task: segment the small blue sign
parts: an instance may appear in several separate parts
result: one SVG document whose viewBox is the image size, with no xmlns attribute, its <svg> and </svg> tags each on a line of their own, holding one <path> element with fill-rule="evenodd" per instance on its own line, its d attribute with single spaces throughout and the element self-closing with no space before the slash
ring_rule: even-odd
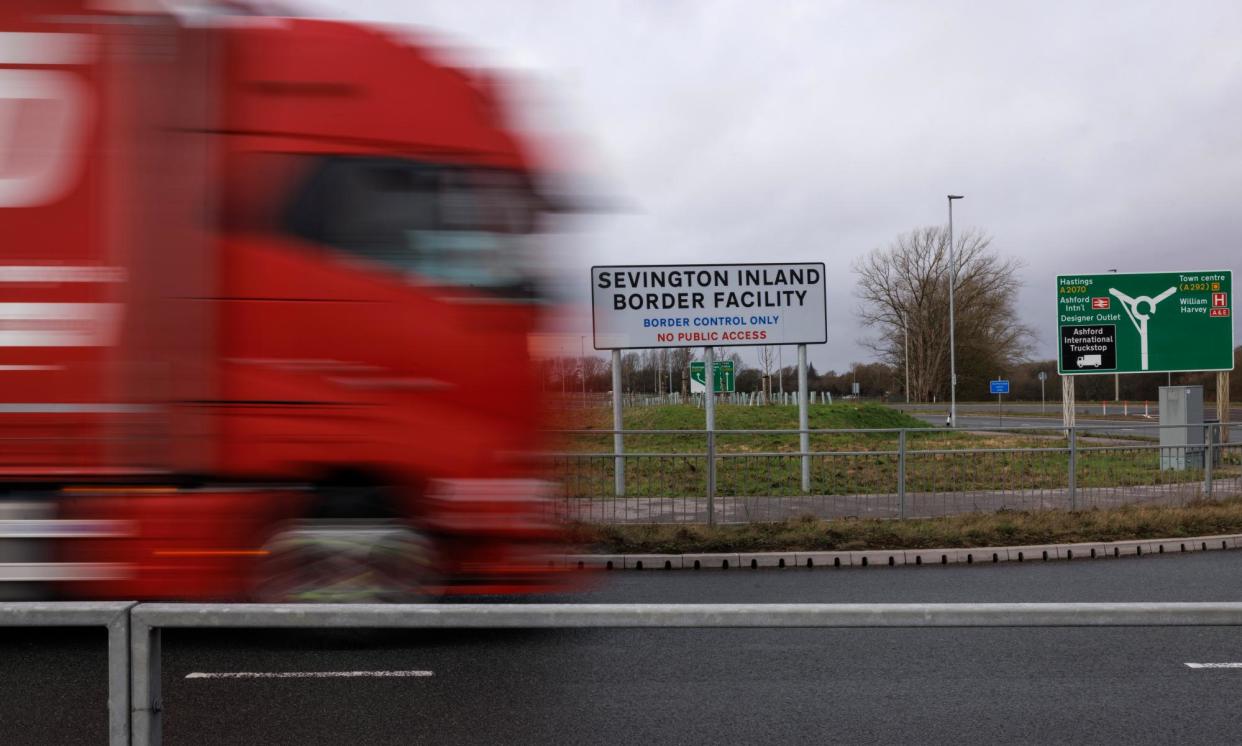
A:
<svg viewBox="0 0 1242 746">
<path fill-rule="evenodd" d="M 998 395 L 1001 394 L 1008 394 L 1010 389 L 1008 380 L 995 380 L 990 382 L 990 394 Z"/>
</svg>

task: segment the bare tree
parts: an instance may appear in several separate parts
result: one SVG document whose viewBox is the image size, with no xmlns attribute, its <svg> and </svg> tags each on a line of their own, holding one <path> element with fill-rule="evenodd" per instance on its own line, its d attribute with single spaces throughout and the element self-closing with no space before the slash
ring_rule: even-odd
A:
<svg viewBox="0 0 1242 746">
<path fill-rule="evenodd" d="M 606 391 L 611 387 L 609 365 L 607 361 L 593 355 L 588 355 L 583 360 L 583 369 L 588 388 L 592 391 Z"/>
<path fill-rule="evenodd" d="M 636 390 L 647 391 L 647 386 L 651 386 L 652 393 L 658 393 L 660 376 L 660 370 L 658 350 L 654 349 L 645 349 L 640 354 L 640 373 L 641 379 L 636 386 Z"/>
<path fill-rule="evenodd" d="M 694 358 L 694 354 L 692 348 L 675 348 L 670 350 L 672 361 L 672 367 L 679 379 L 678 389 L 683 396 L 688 396 L 689 392 L 690 364 Z"/>
<path fill-rule="evenodd" d="M 633 393 L 636 387 L 638 374 L 640 366 L 640 357 L 639 353 L 633 352 L 627 352 L 622 354 L 621 361 L 621 370 L 623 391 L 627 393 Z"/>
<path fill-rule="evenodd" d="M 853 265 L 858 278 L 855 294 L 861 302 L 856 314 L 876 336 L 862 341 L 898 372 L 903 382 L 906 363 L 906 335 L 908 331 L 910 391 L 912 401 L 928 401 L 932 395 L 947 396 L 949 384 L 948 283 L 950 275 L 947 227 L 925 227 L 897 237 L 887 248 L 876 248 Z M 954 311 L 959 391 L 976 389 L 993 376 L 1026 359 L 1035 331 L 1017 318 L 1015 301 L 1021 262 L 1014 258 L 1002 258 L 990 250 L 990 237 L 969 229 L 955 237 Z"/>
<path fill-rule="evenodd" d="M 759 360 L 760 366 L 763 372 L 763 378 L 761 384 L 762 393 L 765 401 L 771 396 L 771 375 L 773 366 L 776 362 L 777 358 L 777 351 L 773 346 L 765 345 L 759 348 Z"/>
</svg>

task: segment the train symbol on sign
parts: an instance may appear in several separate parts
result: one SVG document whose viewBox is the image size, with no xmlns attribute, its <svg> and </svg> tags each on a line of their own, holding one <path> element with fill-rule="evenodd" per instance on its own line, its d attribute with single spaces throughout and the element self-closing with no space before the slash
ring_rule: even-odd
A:
<svg viewBox="0 0 1242 746">
<path fill-rule="evenodd" d="M 1091 300 L 1091 306 L 1093 310 L 1106 310 L 1110 309 L 1110 299 L 1107 297 L 1093 297 Z"/>
</svg>

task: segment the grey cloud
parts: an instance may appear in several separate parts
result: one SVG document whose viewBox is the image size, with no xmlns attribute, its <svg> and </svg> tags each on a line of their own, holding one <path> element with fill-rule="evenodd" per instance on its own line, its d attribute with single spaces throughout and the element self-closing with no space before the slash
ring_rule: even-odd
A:
<svg viewBox="0 0 1242 746">
<path fill-rule="evenodd" d="M 491 53 L 490 60 L 536 67 L 568 116 L 546 124 L 591 144 L 586 162 L 633 209 L 623 214 L 586 219 L 565 272 L 586 293 L 587 266 L 598 263 L 824 260 L 830 265 L 830 344 L 811 352 L 820 369 L 867 359 L 853 313 L 851 260 L 913 227 L 944 222 L 946 192 L 968 195 L 954 210 L 958 223 L 991 233 L 997 250 L 1027 262 L 1015 301 L 1040 332 L 1037 354 L 1053 356 L 1053 275 L 1061 271 L 1235 269 L 1242 252 L 1242 47 L 1242 5 L 1235 2 L 1145 3 L 1013 2 L 999 3 L 658 2 L 319 0 L 319 6 L 351 15 L 428 26 Z"/>
</svg>

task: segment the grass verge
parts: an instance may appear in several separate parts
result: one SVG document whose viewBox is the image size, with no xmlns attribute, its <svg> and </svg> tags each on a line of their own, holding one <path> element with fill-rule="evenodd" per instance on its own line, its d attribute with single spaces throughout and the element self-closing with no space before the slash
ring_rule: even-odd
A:
<svg viewBox="0 0 1242 746">
<path fill-rule="evenodd" d="M 869 433 L 847 432 L 852 429 L 907 428 L 906 488 L 918 492 L 988 491 L 1062 489 L 1068 485 L 1068 441 L 1057 431 L 1000 434 L 936 428 L 892 408 L 875 404 L 834 404 L 809 407 L 809 428 L 820 430 L 810 437 L 812 494 L 850 495 L 885 494 L 897 491 L 898 435 L 891 432 Z M 627 430 L 679 431 L 625 436 L 627 482 L 630 496 L 672 498 L 706 494 L 706 437 L 703 428 L 703 411 L 692 404 L 626 408 L 623 423 Z M 801 494 L 798 434 L 753 432 L 715 435 L 717 494 L 744 496 L 792 496 Z M 610 412 L 603 408 L 559 410 L 557 426 L 578 432 L 561 434 L 547 450 L 554 452 L 550 476 L 564 484 L 567 498 L 600 498 L 611 494 L 614 485 Z M 1159 450 L 1151 443 L 1080 438 L 1076 477 L 1079 487 L 1159 485 L 1203 480 L 1202 471 L 1161 471 Z M 794 407 L 721 405 L 716 416 L 719 430 L 796 430 L 798 413 Z M 1238 476 L 1242 449 L 1225 450 L 1217 478 Z"/>
<path fill-rule="evenodd" d="M 791 551 L 835 551 L 885 549 L 957 548 L 1169 538 L 1242 532 L 1242 497 L 1216 502 L 1196 502 L 1183 507 L 1133 506 L 1105 510 L 1075 511 L 1002 512 L 899 521 L 868 519 L 830 521 L 806 517 L 779 523 L 726 525 L 714 527 L 657 525 L 613 526 L 577 524 L 570 527 L 570 541 L 588 551 L 608 554 Z"/>
</svg>

